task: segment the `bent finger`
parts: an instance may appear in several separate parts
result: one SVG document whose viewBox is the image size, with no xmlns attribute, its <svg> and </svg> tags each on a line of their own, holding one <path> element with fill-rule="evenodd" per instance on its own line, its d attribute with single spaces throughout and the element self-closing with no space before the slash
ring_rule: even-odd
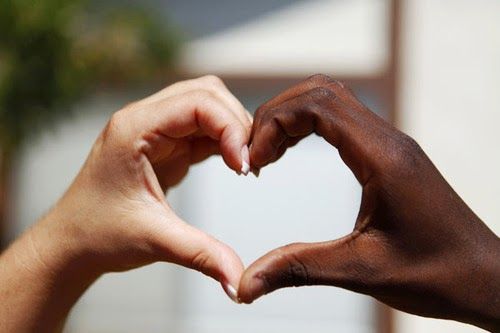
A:
<svg viewBox="0 0 500 333">
<path fill-rule="evenodd" d="M 136 122 L 148 122 L 141 127 L 147 133 L 159 133 L 167 137 L 176 139 L 189 136 L 201 130 L 210 138 L 219 142 L 220 151 L 226 164 L 236 172 L 240 172 L 248 160 L 243 153 L 248 143 L 248 130 L 237 117 L 217 96 L 205 90 L 196 90 L 159 101 L 137 115 Z M 152 107 L 156 112 L 150 112 Z"/>
<path fill-rule="evenodd" d="M 215 95 L 235 114 L 249 132 L 251 125 L 251 115 L 250 118 L 248 112 L 237 98 L 232 94 L 224 83 L 219 77 L 212 75 L 207 75 L 199 78 L 177 82 L 140 101 L 137 103 L 142 104 L 152 104 L 171 97 L 184 94 L 190 91 L 203 90 L 207 90 Z"/>
</svg>

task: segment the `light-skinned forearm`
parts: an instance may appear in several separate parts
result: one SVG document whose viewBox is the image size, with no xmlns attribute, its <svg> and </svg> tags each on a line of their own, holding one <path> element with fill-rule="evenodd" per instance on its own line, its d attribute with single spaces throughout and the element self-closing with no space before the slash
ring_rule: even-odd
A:
<svg viewBox="0 0 500 333">
<path fill-rule="evenodd" d="M 53 216 L 49 215 L 28 230 L 3 253 L 0 258 L 0 332 L 55 332 L 60 331 L 71 308 L 82 294 L 101 275 L 95 270 L 91 269 L 91 265 L 85 263 L 85 255 L 74 244 L 64 230 L 60 229 L 61 224 L 50 223 Z"/>
</svg>

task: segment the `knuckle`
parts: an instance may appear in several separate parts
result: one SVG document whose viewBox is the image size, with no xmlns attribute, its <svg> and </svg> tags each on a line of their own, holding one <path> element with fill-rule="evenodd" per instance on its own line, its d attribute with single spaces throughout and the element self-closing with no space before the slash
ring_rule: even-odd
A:
<svg viewBox="0 0 500 333">
<path fill-rule="evenodd" d="M 203 272 L 207 271 L 208 265 L 210 258 L 210 257 L 206 252 L 202 251 L 200 251 L 195 255 L 191 261 L 191 267 L 196 270 L 199 271 Z"/>
<path fill-rule="evenodd" d="M 111 117 L 109 121 L 115 127 L 123 127 L 124 123 L 125 123 L 128 116 L 128 112 L 126 111 L 129 109 L 122 109 L 122 110 L 115 112 Z"/>
<path fill-rule="evenodd" d="M 116 111 L 111 117 L 105 127 L 103 131 L 103 139 L 106 139 L 119 133 L 119 129 L 123 126 L 124 118 L 123 111 Z"/>
<path fill-rule="evenodd" d="M 202 79 L 209 87 L 220 87 L 224 86 L 223 80 L 217 76 L 215 75 L 210 74 L 210 75 L 203 76 Z"/>
<path fill-rule="evenodd" d="M 315 86 L 320 87 L 326 87 L 326 88 L 331 90 L 335 90 L 339 88 L 344 89 L 348 91 L 352 91 L 351 90 L 348 84 L 344 81 L 340 81 L 333 78 L 327 75 L 323 74 L 316 74 L 311 76 L 306 80 L 312 82 Z"/>
<path fill-rule="evenodd" d="M 288 285 L 293 286 L 309 285 L 311 282 L 310 276 L 307 264 L 298 256 L 292 252 L 290 250 L 302 245 L 302 243 L 294 243 L 284 247 L 281 251 L 281 256 L 285 263 L 286 262 L 288 266 L 286 270 L 284 270 L 284 274 L 283 278 L 286 280 Z"/>
<path fill-rule="evenodd" d="M 322 87 L 317 87 L 313 89 L 312 89 L 308 92 L 308 96 L 310 96 L 313 100 L 317 101 L 330 100 L 334 99 L 337 97 L 334 91 L 327 87 L 321 86 Z"/>
<path fill-rule="evenodd" d="M 391 155 L 390 162 L 393 168 L 405 173 L 412 172 L 418 169 L 420 162 L 425 155 L 422 149 L 416 141 L 412 138 L 406 134 L 400 133 L 396 140 L 396 146 Z"/>
<path fill-rule="evenodd" d="M 284 112 L 280 112 L 280 109 L 277 107 L 270 109 L 270 112 L 268 112 L 265 118 L 267 120 L 266 123 L 269 123 L 274 125 L 278 127 L 280 130 L 283 129 L 281 122 Z"/>
<path fill-rule="evenodd" d="M 264 106 L 266 105 L 260 105 L 256 110 L 254 114 L 254 123 L 259 119 L 263 118 L 266 113 L 267 115 L 267 112 L 265 111 L 269 110 L 269 107 Z"/>
<path fill-rule="evenodd" d="M 401 145 L 405 147 L 408 150 L 416 153 L 420 151 L 421 151 L 421 147 L 419 145 L 413 138 L 406 134 L 402 133 L 400 135 L 400 139 Z"/>
<path fill-rule="evenodd" d="M 325 85 L 334 82 L 335 80 L 329 76 L 324 74 L 314 74 L 306 79 L 306 81 L 309 81 L 315 83 L 313 84 L 321 85 Z"/>
<path fill-rule="evenodd" d="M 204 103 L 209 103 L 215 99 L 216 97 L 214 93 L 212 91 L 204 89 L 198 89 L 191 92 L 191 95 L 194 99 Z"/>
<path fill-rule="evenodd" d="M 414 139 L 409 136 L 405 134 L 401 133 L 399 140 L 400 149 L 403 154 L 401 155 L 405 156 L 416 157 L 420 157 L 423 153 L 423 152 L 420 146 Z"/>
<path fill-rule="evenodd" d="M 331 84 L 336 85 L 336 86 L 351 92 L 352 90 L 350 86 L 345 81 L 341 80 L 334 80 Z"/>
<path fill-rule="evenodd" d="M 113 152 L 118 154 L 125 155 L 134 150 L 137 147 L 132 148 L 134 140 L 130 134 L 132 129 L 129 113 L 124 109 L 116 112 L 111 116 L 98 139 L 99 145 L 105 149 L 112 149 Z"/>
<path fill-rule="evenodd" d="M 290 278 L 291 285 L 296 286 L 305 285 L 309 284 L 309 276 L 307 266 L 301 261 L 297 258 L 293 256 L 289 256 L 288 263 L 289 263 L 288 274 Z"/>
</svg>

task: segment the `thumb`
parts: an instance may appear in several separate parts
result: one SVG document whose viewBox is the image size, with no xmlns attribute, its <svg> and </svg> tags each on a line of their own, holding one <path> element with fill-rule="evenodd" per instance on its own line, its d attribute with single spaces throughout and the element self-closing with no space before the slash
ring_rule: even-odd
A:
<svg viewBox="0 0 500 333">
<path fill-rule="evenodd" d="M 172 213 L 168 228 L 163 228 L 162 232 L 158 233 L 156 243 L 159 244 L 161 260 L 164 261 L 174 263 L 199 271 L 204 274 L 211 277 L 220 282 L 226 293 L 233 301 L 237 302 L 237 289 L 244 267 L 240 258 L 232 248 L 200 230 L 186 223 L 181 219 Z"/>
<path fill-rule="evenodd" d="M 363 236 L 356 231 L 348 236 L 337 240 L 317 243 L 293 243 L 273 250 L 257 260 L 243 273 L 238 290 L 238 299 L 244 303 L 251 303 L 256 299 L 277 289 L 288 287 L 294 287 L 310 285 L 328 285 L 337 286 L 360 292 L 366 292 L 366 288 L 369 284 L 367 279 L 370 279 L 372 268 L 363 255 L 370 248 L 357 236 Z"/>
</svg>

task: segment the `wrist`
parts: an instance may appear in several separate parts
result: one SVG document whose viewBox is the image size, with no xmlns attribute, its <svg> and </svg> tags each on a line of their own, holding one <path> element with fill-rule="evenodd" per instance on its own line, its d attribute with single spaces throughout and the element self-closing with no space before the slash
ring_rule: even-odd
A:
<svg viewBox="0 0 500 333">
<path fill-rule="evenodd" d="M 453 319 L 469 323 L 490 331 L 498 331 L 500 328 L 500 286 L 498 283 L 500 276 L 500 262 L 498 259 L 500 255 L 500 243 L 497 236 L 481 238 L 480 244 L 472 254 L 469 259 L 465 261 L 461 271 L 456 274 L 457 277 L 463 276 L 455 286 L 454 290 L 450 291 L 452 303 L 456 311 L 452 318 Z"/>
<path fill-rule="evenodd" d="M 79 249 L 67 242 L 66 235 L 49 215 L 30 228 L 1 255 L 0 276 L 0 297 L 4 301 L 0 306 L 0 326 L 2 331 L 21 331 L 52 332 L 61 327 L 71 308 L 85 291 L 101 275 L 94 271 L 86 269 L 85 263 Z"/>
<path fill-rule="evenodd" d="M 478 268 L 477 275 L 474 279 L 477 287 L 472 289 L 469 294 L 477 306 L 476 316 L 472 319 L 474 324 L 491 331 L 496 331 L 500 330 L 500 285 L 498 282 L 500 279 L 500 262 L 498 258 L 500 258 L 500 239 L 493 234 L 491 241 L 484 244 L 483 253 L 478 261 Z"/>
<path fill-rule="evenodd" d="M 70 226 L 59 218 L 57 212 L 52 211 L 31 228 L 23 238 L 28 242 L 33 263 L 39 270 L 52 279 L 64 281 L 74 284 L 89 284 L 96 280 L 103 273 L 92 265 L 92 257 L 90 252 L 86 249 L 72 230 Z"/>
</svg>

